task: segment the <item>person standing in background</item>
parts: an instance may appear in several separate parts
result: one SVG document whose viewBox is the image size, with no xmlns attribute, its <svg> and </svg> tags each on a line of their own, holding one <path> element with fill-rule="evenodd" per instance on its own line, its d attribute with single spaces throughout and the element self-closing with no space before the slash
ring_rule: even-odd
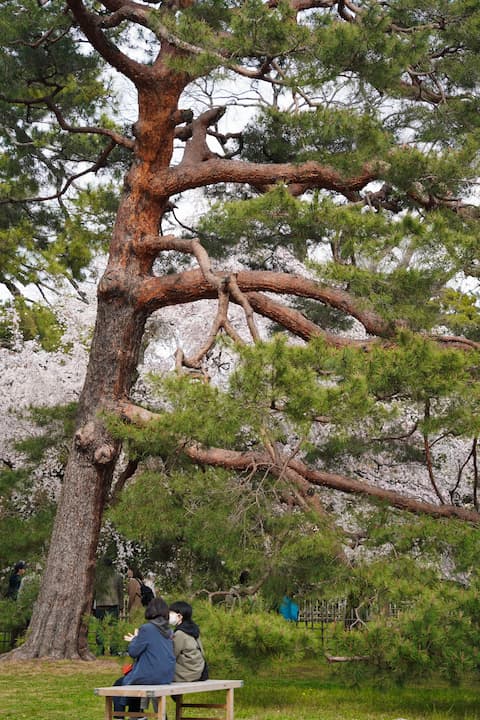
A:
<svg viewBox="0 0 480 720">
<path fill-rule="evenodd" d="M 21 588 L 23 577 L 26 571 L 26 563 L 23 561 L 18 561 L 15 565 L 12 573 L 9 578 L 8 588 L 6 593 L 6 597 L 12 600 L 17 600 Z"/>
<path fill-rule="evenodd" d="M 101 620 L 107 615 L 111 615 L 118 620 L 120 613 L 120 608 L 123 608 L 123 576 L 115 570 L 112 559 L 104 558 L 97 569 L 95 588 L 95 617 Z"/>
<path fill-rule="evenodd" d="M 127 588 L 128 602 L 127 611 L 129 616 L 142 607 L 141 586 L 143 579 L 139 571 L 130 566 L 127 569 Z"/>
</svg>

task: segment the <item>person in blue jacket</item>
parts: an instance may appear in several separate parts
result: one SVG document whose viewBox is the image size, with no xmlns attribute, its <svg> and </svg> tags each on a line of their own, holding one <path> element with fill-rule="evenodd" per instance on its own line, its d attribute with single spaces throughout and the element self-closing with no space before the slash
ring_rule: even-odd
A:
<svg viewBox="0 0 480 720">
<path fill-rule="evenodd" d="M 175 674 L 175 657 L 173 649 L 173 634 L 169 626 L 169 605 L 160 597 L 155 597 L 148 605 L 145 612 L 146 623 L 132 634 L 125 636 L 125 640 L 129 640 L 128 653 L 135 661 L 131 670 L 121 678 L 116 681 L 113 685 L 141 685 L 168 684 L 172 682 Z M 125 710 L 127 705 L 130 712 L 140 712 L 140 698 L 120 697 L 114 697 L 115 712 Z"/>
<path fill-rule="evenodd" d="M 297 622 L 299 615 L 299 607 L 288 594 L 285 594 L 280 605 L 279 610 L 280 614 L 287 620 Z"/>
</svg>

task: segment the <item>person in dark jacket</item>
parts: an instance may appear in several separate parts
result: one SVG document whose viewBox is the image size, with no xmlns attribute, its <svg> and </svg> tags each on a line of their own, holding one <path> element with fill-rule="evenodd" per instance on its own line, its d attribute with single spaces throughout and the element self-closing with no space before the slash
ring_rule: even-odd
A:
<svg viewBox="0 0 480 720">
<path fill-rule="evenodd" d="M 125 640 L 129 640 L 128 653 L 135 661 L 130 672 L 117 680 L 113 685 L 141 685 L 168 684 L 173 681 L 175 669 L 175 656 L 173 650 L 172 632 L 169 626 L 169 609 L 167 604 L 160 596 L 151 600 L 145 611 L 145 617 L 147 622 L 132 634 L 125 636 Z M 127 704 L 130 712 L 140 712 L 140 698 L 116 697 L 114 701 L 114 707 L 116 711 L 125 710 Z"/>
<path fill-rule="evenodd" d="M 110 615 L 118 620 L 123 604 L 123 577 L 115 568 L 112 559 L 107 557 L 102 559 L 99 563 L 96 569 L 95 588 L 95 617 L 101 620 Z"/>
<path fill-rule="evenodd" d="M 191 682 L 206 679 L 203 675 L 206 670 L 206 663 L 198 625 L 192 619 L 192 606 L 185 601 L 178 601 L 170 604 L 170 624 L 175 626 L 173 644 L 176 661 L 174 682 Z"/>
<path fill-rule="evenodd" d="M 18 561 L 15 565 L 12 573 L 9 578 L 8 588 L 6 593 L 6 597 L 13 600 L 17 600 L 18 596 L 21 586 L 24 575 L 26 571 L 26 563 L 23 561 Z"/>
</svg>

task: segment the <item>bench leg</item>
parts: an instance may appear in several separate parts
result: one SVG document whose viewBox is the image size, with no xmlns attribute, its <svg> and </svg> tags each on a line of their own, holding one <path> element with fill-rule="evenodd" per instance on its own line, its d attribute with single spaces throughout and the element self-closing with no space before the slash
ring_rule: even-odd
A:
<svg viewBox="0 0 480 720">
<path fill-rule="evenodd" d="M 226 720 L 234 720 L 234 691 L 232 687 L 226 691 Z"/>
<path fill-rule="evenodd" d="M 175 697 L 175 720 L 182 720 L 182 709 L 183 695 L 179 695 Z"/>
<path fill-rule="evenodd" d="M 113 710 L 113 702 L 111 697 L 105 697 L 105 720 L 112 720 L 113 716 L 112 712 Z"/>
<path fill-rule="evenodd" d="M 158 698 L 157 719 L 160 720 L 166 720 L 166 696 L 162 696 Z"/>
</svg>

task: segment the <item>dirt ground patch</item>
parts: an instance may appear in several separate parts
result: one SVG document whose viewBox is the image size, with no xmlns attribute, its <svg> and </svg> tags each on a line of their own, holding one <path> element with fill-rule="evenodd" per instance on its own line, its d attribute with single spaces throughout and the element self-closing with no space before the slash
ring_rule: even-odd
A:
<svg viewBox="0 0 480 720">
<path fill-rule="evenodd" d="M 7 661 L 2 663 L 2 673 L 3 677 L 10 675 L 15 676 L 30 676 L 43 675 L 47 674 L 54 677 L 62 677 L 72 675 L 80 675 L 97 677 L 101 674 L 107 674 L 111 673 L 114 678 L 119 672 L 121 663 L 119 659 L 100 659 L 92 661 L 72 660 L 50 660 L 44 659 L 16 662 L 11 662 Z"/>
</svg>

